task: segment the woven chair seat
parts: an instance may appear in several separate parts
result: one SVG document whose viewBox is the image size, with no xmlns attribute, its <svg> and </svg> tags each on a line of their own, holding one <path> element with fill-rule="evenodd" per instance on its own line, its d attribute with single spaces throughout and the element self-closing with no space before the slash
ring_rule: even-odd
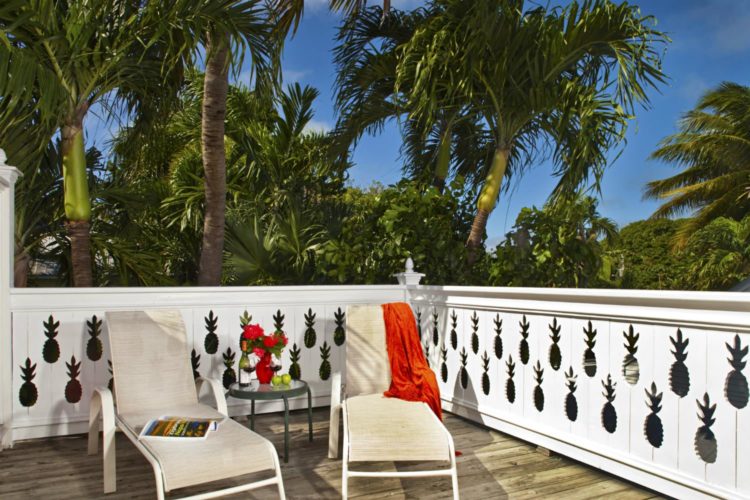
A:
<svg viewBox="0 0 750 500">
<path fill-rule="evenodd" d="M 387 398 L 381 394 L 354 396 L 346 399 L 346 416 L 349 436 L 349 461 L 450 461 L 451 457 L 447 432 L 441 423 L 424 402 L 411 402 L 393 398 Z"/>
<path fill-rule="evenodd" d="M 205 439 L 188 442 L 176 440 L 141 439 L 141 443 L 153 457 L 159 461 L 167 491 L 171 490 L 262 471 L 273 471 L 274 466 L 273 455 L 274 451 L 263 437 L 251 432 L 244 426 L 227 417 L 215 431 L 211 431 Z M 163 416 L 180 416 L 196 418 L 223 418 L 221 414 L 212 408 L 202 404 L 174 407 L 159 413 L 135 413 L 119 415 L 122 422 L 137 435 L 149 420 Z"/>
</svg>

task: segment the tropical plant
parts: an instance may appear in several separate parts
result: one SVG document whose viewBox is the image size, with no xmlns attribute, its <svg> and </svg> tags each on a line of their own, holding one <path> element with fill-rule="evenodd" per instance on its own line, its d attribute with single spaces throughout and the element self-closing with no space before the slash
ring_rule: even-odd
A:
<svg viewBox="0 0 750 500">
<path fill-rule="evenodd" d="M 611 272 L 612 260 L 605 252 L 605 245 L 616 241 L 617 229 L 614 222 L 598 213 L 594 198 L 581 196 L 572 201 L 561 202 L 554 204 L 549 203 L 539 210 L 535 207 L 522 209 L 511 232 L 506 235 L 506 240 L 497 247 L 495 256 L 489 261 L 490 284 L 504 286 L 586 287 L 596 284 L 606 284 Z"/>
<path fill-rule="evenodd" d="M 687 289 L 708 290 L 725 290 L 750 275 L 750 216 L 746 216 L 743 220 L 738 221 L 722 217 L 714 219 L 705 226 L 694 232 L 687 240 L 684 251 L 680 253 L 686 257 L 688 271 L 679 282 L 682 287 Z"/>
<path fill-rule="evenodd" d="M 402 80 L 400 88 L 396 90 L 396 77 L 402 46 L 407 43 L 418 29 L 434 12 L 430 6 L 407 12 L 393 9 L 387 17 L 383 16 L 383 10 L 376 6 L 362 11 L 355 17 L 345 21 L 339 29 L 334 57 L 337 68 L 336 91 L 336 107 L 338 115 L 336 133 L 338 144 L 347 147 L 355 145 L 364 133 L 378 134 L 387 122 L 395 120 L 400 124 L 403 137 L 402 155 L 404 159 L 404 170 L 410 177 L 428 185 L 430 181 L 440 192 L 444 189 L 452 167 L 453 172 L 473 182 L 476 165 L 488 160 L 489 142 L 476 115 L 460 111 L 447 110 L 429 125 L 409 116 L 408 97 L 411 86 Z"/>
<path fill-rule="evenodd" d="M 403 54 L 397 69 L 396 89 L 408 90 L 408 105 L 412 116 L 421 123 L 434 124 L 446 111 L 467 109 L 481 118 L 493 140 L 493 158 L 478 175 L 484 179 L 467 245 L 472 251 L 480 248 L 488 217 L 496 204 L 505 177 L 513 173 L 519 174 L 542 157 L 550 156 L 560 179 L 553 193 L 556 197 L 573 193 L 588 183 L 592 174 L 594 183 L 598 185 L 610 150 L 622 140 L 630 116 L 637 104 L 648 104 L 647 90 L 664 81 L 661 65 L 661 47 L 669 39 L 654 28 L 653 17 L 642 15 L 637 7 L 626 3 L 616 4 L 608 0 L 574 1 L 563 7 L 533 7 L 525 12 L 523 0 L 478 0 L 468 3 L 458 0 L 435 0 L 431 5 L 435 12 L 402 47 Z"/>
<path fill-rule="evenodd" d="M 243 27 L 239 22 L 247 7 L 244 2 L 191 0 L 166 6 L 161 2 L 145 2 L 130 0 L 98 0 L 87 2 L 9 0 L 0 11 L 0 33 L 4 42 L 0 45 L 0 59 L 6 69 L 0 75 L 0 116 L 0 130 L 25 130 L 29 135 L 29 140 L 19 141 L 15 131 L 3 137 L 2 146 L 12 151 L 28 151 L 30 143 L 36 151 L 43 151 L 55 133 L 60 132 L 66 226 L 70 242 L 73 283 L 77 286 L 91 286 L 93 282 L 90 245 L 91 200 L 85 156 L 84 123 L 90 109 L 98 105 L 116 115 L 119 111 L 137 117 L 151 116 L 175 90 L 183 63 L 194 56 L 197 37 L 203 34 L 209 24 L 231 35 L 240 33 Z"/>
<path fill-rule="evenodd" d="M 719 217 L 738 220 L 747 214 L 750 209 L 750 199 L 747 195 L 750 188 L 750 167 L 747 161 L 750 151 L 750 87 L 734 83 L 726 82 L 703 95 L 695 108 L 684 115 L 680 122 L 680 132 L 664 139 L 657 150 L 652 154 L 652 158 L 683 167 L 683 171 L 669 178 L 649 182 L 646 191 L 646 197 L 666 200 L 651 217 L 667 217 L 686 212 L 691 216 L 680 228 L 676 236 L 676 242 L 683 246 L 691 234 Z"/>
</svg>

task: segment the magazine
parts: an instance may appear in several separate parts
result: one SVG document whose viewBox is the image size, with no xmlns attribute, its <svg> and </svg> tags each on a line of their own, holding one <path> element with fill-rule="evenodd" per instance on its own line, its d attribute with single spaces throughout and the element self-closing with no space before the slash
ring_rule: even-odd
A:
<svg viewBox="0 0 750 500">
<path fill-rule="evenodd" d="M 215 431 L 224 419 L 198 418 L 167 416 L 162 416 L 157 419 L 149 420 L 139 435 L 139 439 L 186 439 L 190 440 L 205 439 L 211 431 Z"/>
</svg>

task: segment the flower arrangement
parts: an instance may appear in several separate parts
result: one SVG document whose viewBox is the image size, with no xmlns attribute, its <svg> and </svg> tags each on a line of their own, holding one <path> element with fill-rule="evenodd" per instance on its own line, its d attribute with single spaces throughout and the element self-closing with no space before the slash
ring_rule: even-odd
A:
<svg viewBox="0 0 750 500">
<path fill-rule="evenodd" d="M 269 383 L 275 371 L 281 369 L 280 357 L 284 348 L 288 343 L 288 339 L 284 332 L 279 330 L 269 335 L 265 333 L 262 327 L 258 324 L 250 324 L 244 325 L 240 343 L 242 352 L 247 354 L 249 358 L 250 366 L 255 368 L 260 383 Z"/>
</svg>

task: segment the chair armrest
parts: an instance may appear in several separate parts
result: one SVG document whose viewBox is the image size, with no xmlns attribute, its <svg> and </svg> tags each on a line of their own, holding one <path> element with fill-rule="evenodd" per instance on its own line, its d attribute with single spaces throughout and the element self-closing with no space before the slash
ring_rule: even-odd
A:
<svg viewBox="0 0 750 500">
<path fill-rule="evenodd" d="M 88 455 L 97 455 L 98 447 L 98 434 L 100 430 L 99 421 L 101 415 L 103 422 L 103 465 L 104 493 L 110 493 L 115 491 L 116 480 L 115 437 L 116 425 L 113 394 L 107 387 L 96 387 L 93 392 L 90 402 L 89 431 L 88 440 Z"/>
<path fill-rule="evenodd" d="M 216 405 L 216 409 L 223 415 L 228 417 L 228 412 L 225 394 L 223 388 L 217 380 L 201 377 L 196 378 L 196 390 L 198 395 L 204 384 L 208 384 L 213 394 Z"/>
<path fill-rule="evenodd" d="M 340 372 L 334 372 L 332 378 L 331 393 L 330 402 L 331 406 L 329 428 L 329 445 L 328 458 L 338 458 L 339 430 L 339 425 L 341 410 L 342 388 Z"/>
</svg>

